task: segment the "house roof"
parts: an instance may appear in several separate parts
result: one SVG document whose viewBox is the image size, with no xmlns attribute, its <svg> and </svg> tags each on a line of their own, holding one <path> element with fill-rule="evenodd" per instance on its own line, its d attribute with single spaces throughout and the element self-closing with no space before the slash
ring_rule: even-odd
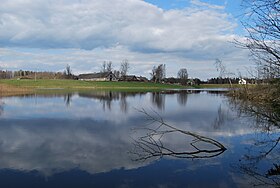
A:
<svg viewBox="0 0 280 188">
<path fill-rule="evenodd" d="M 121 78 L 130 79 L 136 79 L 136 76 L 134 75 L 124 75 L 126 76 L 122 76 Z"/>
<path fill-rule="evenodd" d="M 138 76 L 140 77 L 137 77 L 137 79 L 144 81 L 148 81 L 148 78 L 142 76 Z"/>
<path fill-rule="evenodd" d="M 111 74 L 113 73 L 111 72 L 100 72 L 98 73 L 83 74 L 81 74 L 77 77 L 80 79 L 87 79 L 102 78 L 106 78 Z"/>
</svg>

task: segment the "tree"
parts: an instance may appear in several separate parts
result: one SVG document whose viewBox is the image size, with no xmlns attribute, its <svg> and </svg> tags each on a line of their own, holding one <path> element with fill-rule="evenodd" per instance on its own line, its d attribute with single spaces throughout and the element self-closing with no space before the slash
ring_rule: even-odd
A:
<svg viewBox="0 0 280 188">
<path fill-rule="evenodd" d="M 107 72 L 112 72 L 113 71 L 112 62 L 111 61 L 105 62 L 107 61 L 104 61 L 101 66 L 101 72 L 104 72 L 102 73 Z"/>
<path fill-rule="evenodd" d="M 166 76 L 166 68 L 165 64 L 161 64 L 157 66 L 155 66 L 153 67 L 151 75 L 152 76 L 152 80 L 155 82 L 161 82 L 163 78 L 164 79 Z"/>
<path fill-rule="evenodd" d="M 67 79 L 70 79 L 72 76 L 72 72 L 71 68 L 69 64 L 67 64 L 65 69 L 64 73 Z"/>
<path fill-rule="evenodd" d="M 271 78 L 280 77 L 280 15 L 280 0 L 243 0 L 243 6 L 245 7 L 246 11 L 244 18 L 243 24 L 246 29 L 248 33 L 245 41 L 237 41 L 237 44 L 242 47 L 250 50 L 252 56 L 259 66 L 259 72 L 264 75 L 265 78 L 269 77 Z"/>
<path fill-rule="evenodd" d="M 126 76 L 128 72 L 128 71 L 130 68 L 130 67 L 129 63 L 127 59 L 123 60 L 123 62 L 121 63 L 120 72 L 121 76 Z"/>
<path fill-rule="evenodd" d="M 219 76 L 220 78 L 227 77 L 231 87 L 232 87 L 231 77 L 230 79 L 230 77 L 234 75 L 234 73 L 228 72 L 225 65 L 223 64 L 222 60 L 221 60 L 217 58 L 215 61 L 215 65 L 218 72 L 219 70 Z"/>
<path fill-rule="evenodd" d="M 116 77 L 117 78 L 121 77 L 120 76 L 120 71 L 116 70 L 114 70 L 113 73 Z"/>
<path fill-rule="evenodd" d="M 177 75 L 180 80 L 182 85 L 186 85 L 188 78 L 188 73 L 186 68 L 181 68 L 178 72 L 178 74 Z"/>
<path fill-rule="evenodd" d="M 106 72 L 106 61 L 104 61 L 101 66 L 101 72 Z"/>
<path fill-rule="evenodd" d="M 113 70 L 112 66 L 112 62 L 110 60 L 108 63 L 107 61 L 106 70 L 107 72 L 111 72 Z"/>
</svg>

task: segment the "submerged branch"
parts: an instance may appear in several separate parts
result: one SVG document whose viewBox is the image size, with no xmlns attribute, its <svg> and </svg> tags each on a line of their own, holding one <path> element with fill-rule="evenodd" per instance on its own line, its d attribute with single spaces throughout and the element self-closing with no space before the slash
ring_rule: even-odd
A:
<svg viewBox="0 0 280 188">
<path fill-rule="evenodd" d="M 144 131 L 144 135 L 134 139 L 134 150 L 129 152 L 136 156 L 135 160 L 137 161 L 146 160 L 152 158 L 161 158 L 164 156 L 170 156 L 178 158 L 189 158 L 193 159 L 198 158 L 211 158 L 219 155 L 223 153 L 226 149 L 221 143 L 213 139 L 208 137 L 202 136 L 193 132 L 183 130 L 175 127 L 166 123 L 158 113 L 154 111 L 155 116 L 150 114 L 145 110 L 143 109 L 138 111 L 143 113 L 150 122 L 148 125 L 151 127 L 147 127 L 136 129 L 139 131 Z M 178 151 L 178 148 L 171 148 L 169 141 L 166 142 L 166 137 L 170 136 L 171 134 L 175 134 L 176 137 L 183 136 L 191 141 L 184 143 L 185 147 L 183 151 Z"/>
</svg>

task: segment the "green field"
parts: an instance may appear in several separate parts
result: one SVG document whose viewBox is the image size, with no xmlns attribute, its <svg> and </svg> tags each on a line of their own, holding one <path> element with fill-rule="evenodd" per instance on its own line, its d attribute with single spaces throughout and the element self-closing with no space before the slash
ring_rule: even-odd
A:
<svg viewBox="0 0 280 188">
<path fill-rule="evenodd" d="M 26 88 L 32 90 L 56 89 L 75 90 L 99 89 L 118 90 L 151 90 L 174 89 L 178 89 L 187 88 L 182 86 L 177 85 L 163 84 L 155 83 L 133 82 L 104 82 L 90 81 L 68 80 L 13 80 L 0 80 L 0 84 L 3 84 L 20 88 Z"/>
<path fill-rule="evenodd" d="M 228 84 L 205 84 L 197 86 L 184 86 L 168 84 L 164 84 L 148 82 L 149 83 L 139 82 L 107 82 L 89 81 L 69 80 L 57 79 L 59 80 L 43 79 L 34 80 L 26 79 L 17 80 L 15 79 L 0 80 L 0 96 L 5 96 L 18 95 L 32 93 L 49 93 L 60 92 L 71 92 L 80 91 L 78 92 L 93 90 L 100 90 L 123 91 L 129 92 L 148 91 L 158 91 L 168 89 L 177 89 L 196 88 L 200 89 L 207 88 L 228 88 L 231 86 Z M 242 87 L 241 85 L 233 85 L 234 88 Z"/>
</svg>

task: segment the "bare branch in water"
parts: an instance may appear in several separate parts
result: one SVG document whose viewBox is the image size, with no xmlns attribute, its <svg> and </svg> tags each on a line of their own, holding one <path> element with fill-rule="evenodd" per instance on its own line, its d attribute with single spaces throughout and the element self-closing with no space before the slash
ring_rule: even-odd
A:
<svg viewBox="0 0 280 188">
<path fill-rule="evenodd" d="M 188 158 L 192 159 L 199 158 L 210 158 L 215 157 L 223 153 L 226 149 L 221 143 L 211 138 L 199 135 L 193 132 L 182 130 L 170 125 L 166 123 L 160 115 L 156 112 L 152 110 L 154 116 L 149 113 L 144 109 L 143 109 L 137 111 L 143 113 L 149 122 L 149 123 L 146 127 L 134 129 L 139 132 L 142 131 L 144 135 L 142 135 L 134 139 L 134 150 L 129 152 L 137 157 L 134 160 L 138 161 L 145 160 L 152 158 L 161 158 L 164 156 L 170 156 L 178 158 Z M 175 134 L 175 136 L 184 136 L 184 138 L 188 138 L 190 141 L 183 144 L 187 147 L 182 151 L 178 151 L 178 149 L 170 147 L 167 141 L 166 144 L 166 137 L 172 135 L 170 134 Z"/>
</svg>

